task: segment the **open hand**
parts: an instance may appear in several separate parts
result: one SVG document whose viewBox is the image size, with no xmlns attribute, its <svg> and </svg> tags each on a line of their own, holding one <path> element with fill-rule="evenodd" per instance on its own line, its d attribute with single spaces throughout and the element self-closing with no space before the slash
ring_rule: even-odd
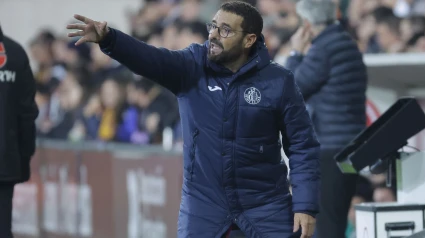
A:
<svg viewBox="0 0 425 238">
<path fill-rule="evenodd" d="M 84 23 L 84 24 L 79 23 L 75 24 L 71 24 L 67 25 L 67 29 L 75 30 L 79 30 L 68 34 L 69 37 L 74 37 L 78 36 L 82 37 L 75 43 L 75 45 L 79 45 L 86 42 L 90 42 L 99 43 L 105 36 L 108 32 L 109 30 L 107 26 L 107 22 L 99 22 L 77 14 L 76 15 L 75 13 L 74 18 Z"/>
<path fill-rule="evenodd" d="M 311 34 L 308 26 L 301 26 L 294 34 L 291 38 L 291 45 L 293 49 L 294 50 L 295 50 L 302 53 L 309 43 L 310 43 L 311 39 Z"/>
<path fill-rule="evenodd" d="M 294 227 L 293 231 L 294 233 L 298 231 L 301 225 L 302 233 L 301 238 L 310 238 L 312 237 L 314 232 L 315 226 L 316 221 L 315 218 L 309 215 L 301 213 L 295 213 L 294 216 Z"/>
</svg>

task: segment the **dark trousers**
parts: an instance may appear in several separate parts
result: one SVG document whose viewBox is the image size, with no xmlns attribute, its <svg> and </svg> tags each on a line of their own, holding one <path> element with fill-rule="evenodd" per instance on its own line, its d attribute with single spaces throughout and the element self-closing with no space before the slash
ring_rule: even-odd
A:
<svg viewBox="0 0 425 238">
<path fill-rule="evenodd" d="M 316 217 L 316 230 L 314 238 L 344 238 L 346 228 L 348 212 L 351 204 L 351 200 L 355 193 L 358 175 L 351 175 L 343 174 L 339 169 L 333 157 L 339 150 L 324 150 L 321 154 L 321 181 L 320 212 Z"/>
<path fill-rule="evenodd" d="M 13 185 L 1 185 L 0 183 L 0 237 L 3 238 L 11 238 L 13 237 L 11 229 L 12 227 L 12 203 L 14 187 Z"/>
</svg>

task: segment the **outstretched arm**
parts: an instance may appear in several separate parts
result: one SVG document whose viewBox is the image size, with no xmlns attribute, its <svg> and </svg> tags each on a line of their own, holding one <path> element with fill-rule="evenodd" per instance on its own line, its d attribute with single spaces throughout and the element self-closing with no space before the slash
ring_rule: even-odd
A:
<svg viewBox="0 0 425 238">
<path fill-rule="evenodd" d="M 85 24 L 71 24 L 66 27 L 69 29 L 79 30 L 78 31 L 69 33 L 68 36 L 73 37 L 77 36 L 82 37 L 75 43 L 78 45 L 87 42 L 99 43 L 103 52 L 127 67 L 135 73 L 146 77 L 155 81 L 176 94 L 182 91 L 196 72 L 197 67 L 195 58 L 196 50 L 200 50 L 193 44 L 184 50 L 173 51 L 163 48 L 157 48 L 135 39 L 117 30 L 107 27 L 107 22 L 99 22 L 80 15 L 74 15 L 74 18 Z"/>
<path fill-rule="evenodd" d="M 196 72 L 195 49 L 195 44 L 184 49 L 174 51 L 163 48 L 157 48 L 135 39 L 115 29 L 110 28 L 109 32 L 99 44 L 103 52 L 127 67 L 135 73 L 151 79 L 167 88 L 174 93 L 180 92 L 188 82 L 189 78 Z"/>
</svg>

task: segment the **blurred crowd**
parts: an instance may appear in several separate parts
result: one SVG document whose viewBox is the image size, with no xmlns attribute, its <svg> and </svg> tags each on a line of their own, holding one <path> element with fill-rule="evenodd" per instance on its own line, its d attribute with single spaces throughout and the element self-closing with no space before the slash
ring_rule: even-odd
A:
<svg viewBox="0 0 425 238">
<path fill-rule="evenodd" d="M 176 100 L 170 92 L 146 79 L 135 75 L 126 68 L 102 53 L 96 44 L 88 44 L 75 47 L 75 39 L 70 39 L 43 29 L 32 41 L 30 48 L 37 85 L 36 99 L 41 112 L 37 120 L 38 137 L 68 139 L 73 141 L 94 140 L 141 144 L 152 144 L 161 143 L 164 128 L 171 128 L 176 140 L 180 139 L 179 116 Z M 340 21 L 352 35 L 363 52 L 368 53 L 425 52 L 425 0 L 342 0 L 338 3 Z M 223 1 L 203 0 L 159 1 L 146 0 L 141 9 L 128 17 L 132 36 L 156 46 L 171 49 L 181 49 L 194 42 L 203 43 L 208 37 L 205 25 L 211 18 Z M 248 2 L 257 6 L 264 18 L 264 33 L 270 53 L 274 58 L 288 55 L 291 49 L 291 36 L 302 23 L 296 13 L 295 4 L 297 0 L 253 0 Z"/>
<path fill-rule="evenodd" d="M 36 121 L 38 136 L 42 138 L 61 139 L 76 141 L 89 140 L 109 141 L 139 144 L 150 144 L 161 143 L 163 129 L 169 127 L 177 130 L 179 117 L 177 103 L 173 95 L 151 81 L 135 75 L 126 68 L 102 53 L 96 44 L 75 46 L 75 41 L 69 41 L 55 36 L 49 32 L 43 32 L 31 43 L 31 53 L 37 64 L 37 69 L 34 73 L 37 83 L 36 101 L 41 111 Z"/>
</svg>

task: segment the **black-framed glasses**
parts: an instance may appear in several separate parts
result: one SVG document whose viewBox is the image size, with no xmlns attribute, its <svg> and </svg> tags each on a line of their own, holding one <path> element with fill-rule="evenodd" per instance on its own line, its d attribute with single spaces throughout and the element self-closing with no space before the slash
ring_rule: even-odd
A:
<svg viewBox="0 0 425 238">
<path fill-rule="evenodd" d="M 212 23 L 206 23 L 207 30 L 210 35 L 215 29 L 217 29 L 220 36 L 224 38 L 229 37 L 229 34 L 236 32 L 240 32 L 249 33 L 245 31 L 239 31 L 233 30 L 226 26 L 218 27 L 216 24 Z"/>
</svg>

